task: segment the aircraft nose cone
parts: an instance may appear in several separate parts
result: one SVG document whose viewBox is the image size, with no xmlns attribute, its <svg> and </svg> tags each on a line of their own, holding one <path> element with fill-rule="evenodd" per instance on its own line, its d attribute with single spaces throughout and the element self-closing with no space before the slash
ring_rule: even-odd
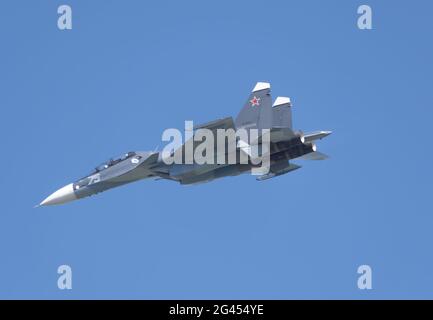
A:
<svg viewBox="0 0 433 320">
<path fill-rule="evenodd" d="M 72 183 L 65 186 L 58 190 L 53 193 L 40 203 L 40 206 L 44 206 L 51 205 L 61 204 L 75 200 L 77 198 L 74 192 L 73 188 L 73 184 Z"/>
</svg>

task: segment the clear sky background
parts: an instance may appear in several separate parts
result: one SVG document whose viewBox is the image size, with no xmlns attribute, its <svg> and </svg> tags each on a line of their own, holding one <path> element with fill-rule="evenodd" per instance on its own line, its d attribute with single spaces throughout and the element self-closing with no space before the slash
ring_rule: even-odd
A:
<svg viewBox="0 0 433 320">
<path fill-rule="evenodd" d="M 28 1 L 2 1 L 0 5 L 0 134 L 1 138 L 0 221 L 0 298 L 189 298 L 193 299 L 220 298 L 433 298 L 432 122 L 433 46 L 432 1 L 426 1 L 135 1 Z M 333 134 L 318 144 L 319 150 L 330 155 L 329 161 L 297 162 L 303 169 L 259 183 L 250 174 L 194 186 L 182 186 L 170 181 L 142 181 L 62 206 L 32 208 L 52 192 L 86 174 L 96 165 L 110 157 L 131 150 L 152 150 L 162 145 L 161 134 L 165 128 L 183 128 L 185 119 L 199 123 L 237 114 L 256 81 L 271 81 L 273 94 L 292 97 L 294 127 L 305 131 L 332 130 Z M 73 30 L 61 32 L 57 27 L 57 6 L 68 3 L 73 9 Z M 357 29 L 357 7 L 368 3 L 373 9 L 373 31 Z M 64 263 L 73 267 L 73 290 L 57 289 L 57 268 Z M 366 263 L 373 269 L 373 290 L 357 289 L 357 268 Z"/>
</svg>

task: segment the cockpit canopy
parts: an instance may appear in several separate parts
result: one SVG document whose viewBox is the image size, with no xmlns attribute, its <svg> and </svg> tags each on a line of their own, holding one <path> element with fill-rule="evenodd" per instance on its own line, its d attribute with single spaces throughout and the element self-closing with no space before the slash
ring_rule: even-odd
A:
<svg viewBox="0 0 433 320">
<path fill-rule="evenodd" d="M 132 152 L 128 152 L 118 157 L 112 158 L 105 162 L 97 166 L 92 173 L 92 174 L 97 173 L 110 167 L 114 165 L 132 157 L 136 155 L 136 152 L 130 151 Z"/>
</svg>

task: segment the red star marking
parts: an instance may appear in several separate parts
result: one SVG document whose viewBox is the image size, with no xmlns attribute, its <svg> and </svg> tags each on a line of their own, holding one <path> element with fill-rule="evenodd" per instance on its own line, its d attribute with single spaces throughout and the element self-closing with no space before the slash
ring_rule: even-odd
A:
<svg viewBox="0 0 433 320">
<path fill-rule="evenodd" d="M 255 95 L 251 101 L 250 99 L 251 107 L 258 106 L 260 105 L 260 98 L 257 98 Z"/>
</svg>

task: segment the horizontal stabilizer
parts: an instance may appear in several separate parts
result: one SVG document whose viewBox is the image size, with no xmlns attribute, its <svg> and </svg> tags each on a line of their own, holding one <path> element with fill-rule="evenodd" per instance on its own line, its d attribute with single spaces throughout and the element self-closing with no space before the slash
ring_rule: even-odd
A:
<svg viewBox="0 0 433 320">
<path fill-rule="evenodd" d="M 286 162 L 284 164 L 280 163 L 274 166 L 272 164 L 268 174 L 257 177 L 256 180 L 261 181 L 276 177 L 287 173 L 295 170 L 301 168 L 301 166 L 294 164 Z"/>
<path fill-rule="evenodd" d="M 295 159 L 308 160 L 324 160 L 329 158 L 327 155 L 320 152 L 314 151 L 316 152 L 313 152 L 309 153 Z"/>
</svg>

